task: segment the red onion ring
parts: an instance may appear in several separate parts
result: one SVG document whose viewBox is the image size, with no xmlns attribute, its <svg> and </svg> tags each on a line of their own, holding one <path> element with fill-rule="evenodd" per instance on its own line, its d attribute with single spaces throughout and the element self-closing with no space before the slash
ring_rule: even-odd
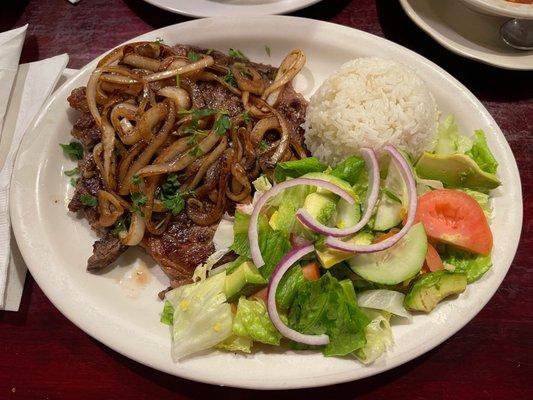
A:
<svg viewBox="0 0 533 400">
<path fill-rule="evenodd" d="M 258 234 L 258 221 L 261 210 L 268 200 L 280 193 L 282 191 L 288 188 L 302 185 L 317 186 L 330 191 L 339 196 L 352 205 L 355 202 L 351 195 L 338 186 L 328 181 L 314 178 L 296 178 L 275 185 L 261 196 L 254 207 L 249 223 L 248 236 L 251 252 L 252 259 L 256 267 L 259 268 L 265 264 L 259 247 Z"/>
<path fill-rule="evenodd" d="M 359 222 L 354 226 L 346 228 L 341 228 L 329 227 L 319 222 L 309 214 L 307 210 L 300 208 L 296 214 L 296 218 L 305 226 L 313 231 L 323 235 L 334 237 L 343 237 L 351 235 L 362 229 L 369 221 L 372 215 L 379 196 L 380 183 L 379 164 L 375 153 L 372 149 L 366 148 L 361 148 L 361 155 L 364 159 L 369 173 L 369 185 L 364 205 L 365 211 Z"/>
<path fill-rule="evenodd" d="M 380 251 L 390 248 L 398 242 L 409 230 L 412 226 L 414 222 L 417 205 L 417 199 L 416 184 L 410 167 L 408 163 L 400 152 L 392 146 L 385 146 L 384 149 L 391 155 L 391 161 L 396 163 L 401 174 L 406 184 L 409 204 L 408 215 L 406 222 L 400 231 L 395 235 L 381 242 L 369 245 L 358 245 L 345 242 L 330 236 L 326 238 L 325 244 L 333 249 L 353 253 L 368 253 Z"/>
<path fill-rule="evenodd" d="M 292 329 L 285 325 L 278 314 L 276 302 L 276 290 L 283 276 L 289 268 L 301 258 L 315 250 L 312 244 L 300 246 L 293 249 L 283 257 L 272 274 L 268 287 L 267 308 L 269 316 L 273 324 L 282 335 L 287 338 L 296 342 L 315 346 L 329 344 L 329 336 L 324 334 L 320 335 L 309 335 L 303 334 Z"/>
</svg>

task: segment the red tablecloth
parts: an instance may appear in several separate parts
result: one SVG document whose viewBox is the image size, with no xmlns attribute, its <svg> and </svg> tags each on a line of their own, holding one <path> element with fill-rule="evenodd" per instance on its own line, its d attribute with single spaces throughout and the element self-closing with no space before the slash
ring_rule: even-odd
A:
<svg viewBox="0 0 533 400">
<path fill-rule="evenodd" d="M 270 393 L 216 387 L 183 380 L 154 370 L 123 357 L 91 338 L 72 324 L 50 303 L 29 275 L 19 313 L 0 312 L 0 399 L 158 399 L 212 398 L 223 399 L 267 398 L 307 398 L 438 399 L 520 399 L 533 398 L 533 282 L 532 263 L 533 163 L 533 73 L 500 70 L 464 59 L 447 51 L 427 36 L 408 19 L 396 0 L 328 0 L 294 14 L 351 26 L 389 39 L 420 53 L 444 68 L 466 85 L 483 103 L 498 122 L 513 150 L 521 173 L 524 197 L 524 227 L 519 250 L 507 277 L 498 291 L 482 312 L 462 330 L 440 346 L 415 360 L 393 370 L 371 378 L 326 388 Z M 140 0 L 83 0 L 76 7 L 63 0 L 3 0 L 0 11 L 0 31 L 30 23 L 22 56 L 22 62 L 34 61 L 65 52 L 70 54 L 70 67 L 79 68 L 99 54 L 124 41 L 153 29 L 184 21 L 186 18 L 159 10 Z"/>
</svg>

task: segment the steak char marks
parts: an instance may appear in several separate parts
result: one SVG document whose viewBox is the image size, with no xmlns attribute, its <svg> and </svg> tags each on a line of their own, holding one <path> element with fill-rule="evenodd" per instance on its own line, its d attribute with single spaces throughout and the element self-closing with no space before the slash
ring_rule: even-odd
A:
<svg viewBox="0 0 533 400">
<path fill-rule="evenodd" d="M 81 113 L 71 132 L 72 136 L 81 142 L 85 148 L 85 157 L 78 162 L 80 177 L 76 185 L 74 195 L 67 208 L 87 220 L 100 239 L 94 243 L 92 256 L 88 259 L 87 266 L 88 271 L 101 270 L 113 263 L 127 249 L 110 228 L 100 226 L 98 208 L 84 205 L 79 198 L 84 194 L 95 196 L 104 186 L 92 155 L 92 148 L 100 141 L 101 133 L 91 115 L 87 103 L 85 86 L 73 90 L 68 100 L 71 107 Z M 196 226 L 184 212 L 172 218 L 162 235 L 153 235 L 147 232 L 140 245 L 158 263 L 169 278 L 171 286 L 175 287 L 191 281 L 192 274 L 197 265 L 204 262 L 214 251 L 213 238 L 217 225 L 207 226 Z M 243 112 L 241 99 L 216 82 L 189 82 L 192 103 L 194 108 L 210 108 L 225 109 L 232 116 Z M 300 126 L 304 121 L 307 101 L 288 84 L 282 93 L 277 108 L 288 121 L 292 140 L 303 145 L 303 131 Z M 276 68 L 267 65 L 251 63 L 267 80 L 272 81 L 276 73 Z M 239 60 L 233 59 L 215 50 L 212 54 L 218 64 L 228 65 Z M 180 55 L 186 55 L 189 50 L 202 51 L 191 46 L 178 45 L 173 48 Z"/>
</svg>

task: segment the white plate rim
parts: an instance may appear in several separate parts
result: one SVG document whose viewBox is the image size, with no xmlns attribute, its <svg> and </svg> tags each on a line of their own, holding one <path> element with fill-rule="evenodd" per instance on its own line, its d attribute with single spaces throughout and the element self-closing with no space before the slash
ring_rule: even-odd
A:
<svg viewBox="0 0 533 400">
<path fill-rule="evenodd" d="M 226 4 L 207 0 L 176 0 L 172 1 L 164 0 L 143 0 L 154 6 L 167 11 L 190 17 L 199 18 L 225 16 L 242 16 L 282 14 L 297 11 L 322 1 L 323 0 L 284 0 L 274 3 L 243 5 Z"/>
<path fill-rule="evenodd" d="M 403 9 L 409 18 L 421 29 L 441 45 L 452 52 L 466 58 L 480 62 L 484 64 L 493 66 L 509 70 L 524 71 L 528 71 L 533 70 L 533 65 L 530 67 L 518 65 L 510 62 L 497 61 L 490 57 L 490 54 L 485 57 L 481 54 L 474 54 L 467 48 L 449 39 L 433 28 L 426 20 L 421 17 L 408 0 L 399 0 Z M 483 19 L 483 14 L 479 16 Z"/>
<path fill-rule="evenodd" d="M 502 0 L 460 0 L 464 3 L 466 3 L 480 11 L 489 13 L 496 15 L 514 18 L 518 18 L 533 19 L 533 5 L 509 2 Z"/>
<path fill-rule="evenodd" d="M 382 38 L 341 25 L 295 17 L 267 16 L 268 17 L 246 18 L 249 23 L 266 20 L 295 24 L 319 24 L 323 28 L 354 35 L 360 35 L 371 41 L 383 41 L 396 51 L 400 51 L 408 57 L 431 66 L 445 79 L 465 94 L 496 132 L 498 142 L 504 152 L 503 156 L 514 181 L 510 191 L 512 199 L 517 206 L 514 222 L 518 229 L 508 235 L 515 241 L 507 252 L 508 265 L 504 266 L 505 273 L 496 280 L 480 302 L 451 329 L 440 333 L 431 340 L 420 345 L 415 351 L 408 355 L 404 353 L 389 361 L 385 366 L 374 369 L 367 368 L 355 375 L 353 371 L 331 375 L 326 374 L 321 376 L 294 381 L 271 382 L 262 380 L 237 381 L 229 381 L 219 378 L 215 375 L 205 376 L 198 376 L 191 372 L 167 368 L 159 363 L 150 355 L 141 356 L 142 352 L 134 351 L 115 337 L 97 329 L 82 315 L 53 287 L 53 283 L 40 268 L 41 259 L 34 246 L 27 242 L 27 231 L 34 228 L 34 223 L 37 218 L 36 212 L 23 206 L 22 185 L 13 185 L 11 192 L 11 216 L 14 232 L 24 259 L 36 281 L 53 304 L 69 319 L 82 330 L 114 350 L 144 365 L 184 378 L 207 383 L 245 388 L 262 389 L 285 389 L 323 386 L 360 379 L 388 370 L 416 358 L 440 344 L 453 335 L 471 320 L 487 303 L 500 285 L 509 268 L 517 248 L 522 224 L 522 202 L 520 177 L 511 149 L 494 120 L 473 94 L 459 82 L 441 68 L 414 52 Z M 47 111 L 58 97 L 62 89 L 96 63 L 97 59 L 88 64 L 58 90 L 49 100 L 25 137 L 16 160 L 13 181 L 23 163 L 22 151 L 38 133 L 36 128 L 46 115 Z M 154 37 L 165 30 L 185 26 L 193 28 L 206 23 L 231 23 L 228 18 L 220 19 L 197 20 L 175 25 L 150 32 L 132 40 L 138 40 L 145 36 Z M 235 22 L 238 18 L 230 18 Z"/>
</svg>

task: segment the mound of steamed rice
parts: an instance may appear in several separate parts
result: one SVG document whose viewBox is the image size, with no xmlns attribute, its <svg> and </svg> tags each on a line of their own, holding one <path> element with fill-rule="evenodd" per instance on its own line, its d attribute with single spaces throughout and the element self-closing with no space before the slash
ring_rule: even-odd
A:
<svg viewBox="0 0 533 400">
<path fill-rule="evenodd" d="M 391 60 L 376 58 L 360 58 L 346 63 L 323 83 L 310 100 L 305 125 L 305 142 L 312 154 L 326 164 L 333 165 L 352 155 L 358 154 L 361 147 L 372 147 L 380 156 L 384 146 L 390 144 L 416 157 L 425 150 L 433 147 L 436 141 L 436 132 L 438 113 L 435 101 L 424 81 L 411 69 Z"/>
</svg>

